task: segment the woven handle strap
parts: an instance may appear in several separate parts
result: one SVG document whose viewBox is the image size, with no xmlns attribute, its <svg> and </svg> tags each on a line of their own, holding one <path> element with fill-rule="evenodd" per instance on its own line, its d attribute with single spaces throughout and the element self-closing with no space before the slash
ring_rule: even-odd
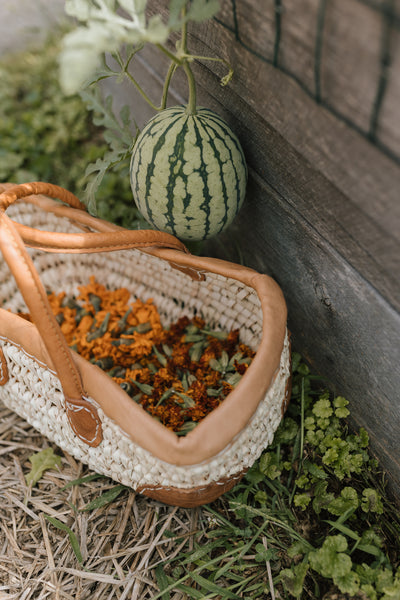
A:
<svg viewBox="0 0 400 600">
<path fill-rule="evenodd" d="M 117 237 L 123 235 L 122 248 L 128 248 L 162 245 L 186 250 L 184 246 L 172 236 L 158 232 L 145 232 L 146 236 L 141 235 L 142 232 L 121 230 L 101 233 L 65 234 L 49 233 L 18 225 L 5 214 L 5 209 L 18 199 L 35 194 L 42 194 L 61 199 L 80 212 L 84 207 L 77 198 L 62 188 L 48 184 L 35 183 L 12 187 L 0 194 L 0 249 L 24 299 L 45 346 L 52 360 L 63 389 L 66 411 L 72 429 L 80 439 L 91 446 L 97 446 L 102 440 L 101 423 L 94 405 L 86 398 L 79 370 L 74 361 L 70 350 L 52 311 L 43 285 L 32 260 L 27 252 L 19 230 L 32 238 L 32 244 L 49 250 L 87 252 L 109 251 L 121 248 L 121 240 Z"/>
</svg>

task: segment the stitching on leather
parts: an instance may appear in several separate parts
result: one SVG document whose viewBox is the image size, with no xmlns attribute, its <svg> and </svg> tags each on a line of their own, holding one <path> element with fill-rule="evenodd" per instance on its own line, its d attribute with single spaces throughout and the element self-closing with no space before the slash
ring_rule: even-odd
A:
<svg viewBox="0 0 400 600">
<path fill-rule="evenodd" d="M 41 366 L 45 368 L 49 371 L 55 376 L 58 377 L 57 372 L 49 367 L 47 364 L 41 361 L 35 356 L 29 353 L 19 344 L 10 339 L 5 336 L 0 335 L 0 340 L 6 341 L 7 342 L 16 347 L 20 350 L 28 357 L 33 360 Z"/>
<path fill-rule="evenodd" d="M 96 425 L 94 437 L 90 438 L 86 437 L 77 431 L 75 427 L 74 428 L 76 435 L 81 439 L 86 442 L 91 443 L 95 441 L 99 434 L 101 427 L 100 421 L 95 418 L 92 412 L 88 407 L 84 406 L 76 406 L 69 400 L 65 397 L 65 401 L 67 408 L 67 410 L 72 412 L 77 413 L 81 412 L 82 410 L 87 412 Z M 89 402 L 89 400 L 85 397 L 83 398 Z"/>
<path fill-rule="evenodd" d="M 66 399 L 66 403 L 68 404 L 68 409 L 74 412 L 78 412 L 81 410 L 86 410 L 96 425 L 96 433 L 92 439 L 86 438 L 80 434 L 76 430 L 75 432 L 77 436 L 81 439 L 86 442 L 93 442 L 97 437 L 101 429 L 101 424 L 100 419 L 97 420 L 93 415 L 92 411 L 88 408 L 83 406 L 79 407 L 74 406 L 71 402 Z M 45 363 L 41 361 L 34 356 L 29 353 L 20 345 L 12 341 L 5 336 L 0 335 L 0 340 L 7 342 L 11 345 L 18 348 L 21 351 L 28 357 L 33 360 L 41 366 L 51 372 L 54 376 L 58 377 L 57 373 L 52 369 Z M 1 359 L 2 350 L 0 347 L 0 384 L 4 376 L 3 369 L 3 362 Z M 90 400 L 85 396 L 81 397 L 90 404 Z M 4 356 L 4 362 L 6 367 L 6 361 Z M 94 406 L 93 408 L 95 411 L 96 409 Z"/>
<path fill-rule="evenodd" d="M 6 360 L 2 349 L 0 347 L 0 385 L 1 385 L 5 384 L 8 380 L 8 370 Z"/>
<path fill-rule="evenodd" d="M 23 262 L 28 273 L 29 278 L 33 284 L 34 288 L 39 296 L 39 300 L 46 314 L 49 318 L 49 323 L 53 331 L 56 335 L 56 338 L 58 345 L 70 368 L 71 374 L 80 395 L 82 395 L 82 386 L 76 372 L 76 368 L 71 357 L 59 339 L 59 334 L 62 335 L 56 328 L 52 318 L 53 318 L 53 314 L 45 303 L 40 292 L 25 256 L 16 243 L 12 229 L 9 226 L 5 218 L 3 221 L 3 225 L 8 230 L 11 237 L 11 243 Z"/>
</svg>

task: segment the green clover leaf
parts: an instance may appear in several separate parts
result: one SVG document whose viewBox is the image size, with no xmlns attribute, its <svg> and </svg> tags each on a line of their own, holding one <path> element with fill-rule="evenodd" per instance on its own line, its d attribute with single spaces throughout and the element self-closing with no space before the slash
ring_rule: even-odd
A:
<svg viewBox="0 0 400 600">
<path fill-rule="evenodd" d="M 339 577 L 343 577 L 352 571 L 352 561 L 350 557 L 346 552 L 348 545 L 345 537 L 341 534 L 327 537 L 321 548 L 310 553 L 309 558 L 311 567 L 321 575 L 328 578 Z"/>
</svg>

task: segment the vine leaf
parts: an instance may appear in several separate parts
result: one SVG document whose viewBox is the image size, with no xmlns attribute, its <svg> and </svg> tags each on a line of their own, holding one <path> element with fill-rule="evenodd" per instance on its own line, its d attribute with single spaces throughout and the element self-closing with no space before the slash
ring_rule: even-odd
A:
<svg viewBox="0 0 400 600">
<path fill-rule="evenodd" d="M 103 103 L 98 94 L 90 90 L 80 92 L 82 100 L 86 103 L 88 109 L 94 112 L 93 121 L 96 126 L 104 128 L 103 136 L 111 149 L 102 158 L 98 158 L 95 162 L 88 165 L 85 172 L 85 177 L 88 181 L 85 190 L 85 201 L 88 207 L 89 212 L 95 215 L 97 214 L 96 203 L 96 193 L 101 184 L 106 173 L 111 169 L 129 159 L 130 155 L 139 132 L 138 126 L 130 114 L 130 108 L 126 105 L 120 110 L 119 118 L 115 115 L 112 104 L 113 102 L 112 96 L 108 96 Z"/>
<path fill-rule="evenodd" d="M 113 53 L 126 44 L 140 45 L 148 42 L 157 45 L 164 44 L 172 32 L 181 28 L 184 22 L 193 21 L 200 22 L 213 17 L 219 10 L 219 0 L 192 0 L 185 17 L 182 17 L 182 8 L 187 2 L 183 0 L 171 0 L 168 23 L 163 22 L 161 15 L 157 14 L 147 19 L 145 14 L 146 0 L 66 0 L 65 10 L 68 15 L 77 19 L 83 24 L 66 34 L 63 39 L 63 48 L 60 54 L 60 81 L 63 91 L 68 95 L 79 91 L 99 65 L 103 53 Z M 118 6 L 123 12 L 117 10 Z"/>
</svg>

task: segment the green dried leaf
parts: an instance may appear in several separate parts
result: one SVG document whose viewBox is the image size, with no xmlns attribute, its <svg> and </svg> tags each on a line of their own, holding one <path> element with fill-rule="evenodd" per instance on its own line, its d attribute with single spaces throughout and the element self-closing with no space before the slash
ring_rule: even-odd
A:
<svg viewBox="0 0 400 600">
<path fill-rule="evenodd" d="M 221 354 L 220 363 L 223 370 L 226 370 L 228 368 L 229 362 L 229 356 L 228 354 L 224 349 Z"/>
<path fill-rule="evenodd" d="M 190 358 L 193 362 L 198 362 L 200 359 L 202 355 L 205 345 L 205 340 L 194 343 L 189 350 L 189 354 Z"/>
<path fill-rule="evenodd" d="M 213 330 L 206 328 L 200 330 L 205 335 L 213 337 L 220 340 L 226 340 L 228 337 L 228 333 L 224 331 Z"/>
<path fill-rule="evenodd" d="M 186 421 L 183 426 L 176 432 L 178 436 L 180 436 L 185 435 L 191 431 L 193 431 L 196 426 L 197 426 L 197 422 L 190 421 Z"/>
<path fill-rule="evenodd" d="M 225 378 L 225 381 L 229 384 L 233 386 L 236 386 L 242 378 L 242 376 L 237 372 L 230 374 L 229 376 Z"/>
<path fill-rule="evenodd" d="M 221 394 L 222 388 L 220 387 L 219 389 L 207 388 L 207 395 L 210 397 L 217 397 Z"/>
<path fill-rule="evenodd" d="M 156 405 L 157 408 L 160 405 L 166 400 L 175 392 L 174 388 L 171 387 L 163 393 Z"/>
<path fill-rule="evenodd" d="M 135 332 L 142 334 L 147 333 L 152 330 L 152 325 L 148 322 L 144 322 L 146 323 L 141 323 L 136 326 L 133 327 L 128 329 L 127 333 L 131 334 Z"/>
<path fill-rule="evenodd" d="M 193 408 L 196 404 L 195 400 L 189 396 L 184 394 L 180 392 L 175 391 L 175 393 L 178 397 L 182 399 L 184 401 L 180 404 L 176 399 L 176 403 L 185 408 Z"/>
<path fill-rule="evenodd" d="M 61 467 L 61 456 L 55 455 L 53 449 L 50 447 L 29 456 L 29 460 L 32 466 L 30 472 L 25 476 L 26 484 L 34 486 L 41 478 L 46 470 L 54 469 L 57 467 Z"/>
<path fill-rule="evenodd" d="M 184 341 L 185 343 L 200 342 L 204 342 L 204 336 L 200 334 L 194 333 L 189 334 L 189 333 L 184 336 Z"/>
<path fill-rule="evenodd" d="M 211 358 L 209 362 L 209 366 L 214 370 L 220 372 L 224 371 L 223 370 L 221 363 L 217 359 Z"/>
<path fill-rule="evenodd" d="M 167 357 L 171 357 L 173 353 L 173 351 L 171 347 L 166 344 L 164 344 L 162 345 L 163 351 Z"/>
<path fill-rule="evenodd" d="M 158 351 L 157 347 L 154 344 L 152 348 L 153 350 L 153 352 L 155 355 L 160 364 L 164 367 L 167 365 L 167 359 L 162 353 Z"/>
<path fill-rule="evenodd" d="M 132 384 L 136 385 L 143 394 L 150 396 L 153 392 L 154 389 L 152 385 L 141 383 L 140 382 L 133 380 L 129 380 L 133 383 Z"/>
</svg>

